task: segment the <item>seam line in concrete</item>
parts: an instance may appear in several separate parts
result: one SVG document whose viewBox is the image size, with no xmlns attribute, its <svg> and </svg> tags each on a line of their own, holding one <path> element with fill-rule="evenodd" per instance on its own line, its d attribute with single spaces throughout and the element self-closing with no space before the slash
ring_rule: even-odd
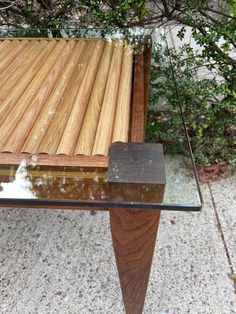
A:
<svg viewBox="0 0 236 314">
<path fill-rule="evenodd" d="M 211 187 L 210 183 L 208 181 L 208 185 L 211 197 L 212 202 L 215 215 L 218 229 L 222 240 L 225 251 L 229 266 L 231 274 L 234 274 L 234 270 L 232 262 L 230 256 L 228 247 L 226 241 L 223 231 L 219 215 L 217 211 L 217 209 L 215 201 Z M 236 282 L 234 282 L 234 292 L 236 295 Z"/>
</svg>

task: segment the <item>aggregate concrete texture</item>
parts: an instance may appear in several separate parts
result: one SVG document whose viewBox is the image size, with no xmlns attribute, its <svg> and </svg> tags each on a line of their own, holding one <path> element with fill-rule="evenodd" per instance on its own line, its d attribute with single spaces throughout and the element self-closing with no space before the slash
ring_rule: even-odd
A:
<svg viewBox="0 0 236 314">
<path fill-rule="evenodd" d="M 27 209 L 0 209 L 0 313 L 9 314 L 90 314 L 120 314 L 124 312 L 110 234 L 108 212 L 98 212 L 94 215 L 86 211 Z M 235 285 L 228 275 L 236 270 L 236 179 L 233 177 L 202 186 L 205 203 L 203 210 L 199 213 L 162 212 L 161 222 L 146 301 L 144 314 L 236 314 L 236 302 Z"/>
</svg>

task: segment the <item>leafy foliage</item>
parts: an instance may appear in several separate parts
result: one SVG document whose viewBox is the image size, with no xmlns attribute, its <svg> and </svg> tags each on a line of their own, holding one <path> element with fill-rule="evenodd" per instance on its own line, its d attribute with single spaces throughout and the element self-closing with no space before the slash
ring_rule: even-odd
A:
<svg viewBox="0 0 236 314">
<path fill-rule="evenodd" d="M 196 69 L 204 65 L 204 59 L 194 57 L 191 46 L 185 45 L 180 54 L 173 50 L 168 51 L 171 56 L 172 63 L 162 67 L 153 67 L 151 79 L 150 98 L 152 105 L 156 103 L 165 101 L 168 105 L 168 109 L 156 114 L 152 114 L 149 120 L 148 129 L 148 140 L 164 141 L 168 153 L 184 151 L 183 142 L 178 140 L 183 138 L 184 131 L 182 127 L 182 121 L 178 106 L 179 100 L 182 105 L 187 128 L 190 137 L 195 159 L 198 165 L 207 165 L 215 163 L 224 163 L 236 164 L 236 132 L 235 127 L 236 107 L 230 96 L 230 92 L 228 85 L 225 81 L 219 82 L 214 78 L 197 79 L 196 74 Z M 154 54 L 155 64 L 165 64 L 159 60 L 163 57 L 156 48 Z M 178 94 L 177 96 L 175 83 L 173 79 L 173 69 L 178 86 Z M 157 79 L 161 76 L 164 79 Z M 186 56 L 183 60 L 183 54 Z"/>
<path fill-rule="evenodd" d="M 88 1 L 86 0 L 81 2 L 88 7 L 88 9 L 91 14 L 91 21 L 96 25 L 102 26 L 106 28 L 108 26 L 116 26 L 121 28 L 143 24 L 145 21 L 147 14 L 147 8 L 146 1 L 138 0 L 130 1 L 132 0 L 120 1 L 122 0 L 112 1 Z"/>
<path fill-rule="evenodd" d="M 0 3 L 0 21 L 2 26 L 13 28 L 21 30 L 25 30 L 27 36 L 27 30 L 29 30 L 29 34 L 32 34 L 32 30 L 34 30 L 35 35 L 47 36 L 47 31 L 45 30 L 50 28 L 55 29 L 65 27 L 66 23 L 72 19 L 76 12 L 77 2 L 76 0 L 56 0 L 58 1 L 50 0 L 13 0 L 9 6 L 9 1 Z M 55 37 L 60 36 L 60 31 L 54 31 L 53 34 Z"/>
</svg>

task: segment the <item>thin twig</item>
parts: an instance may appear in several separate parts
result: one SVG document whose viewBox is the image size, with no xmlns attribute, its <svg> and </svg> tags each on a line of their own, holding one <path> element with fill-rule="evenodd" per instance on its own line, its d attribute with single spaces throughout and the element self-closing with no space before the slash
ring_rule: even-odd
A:
<svg viewBox="0 0 236 314">
<path fill-rule="evenodd" d="M 2 2 L 3 4 L 8 3 L 10 4 L 8 5 L 7 5 L 4 7 L 0 7 L 0 10 L 5 10 L 9 8 L 10 8 L 15 5 L 15 1 L 11 2 L 13 1 L 7 0 L 3 1 L 0 0 L 0 4 Z"/>
</svg>

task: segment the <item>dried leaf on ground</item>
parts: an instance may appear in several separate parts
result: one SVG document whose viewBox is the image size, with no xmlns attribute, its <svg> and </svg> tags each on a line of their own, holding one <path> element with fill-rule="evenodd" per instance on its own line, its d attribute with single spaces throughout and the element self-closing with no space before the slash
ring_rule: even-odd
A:
<svg viewBox="0 0 236 314">
<path fill-rule="evenodd" d="M 235 273 L 231 273 L 230 275 L 229 273 L 229 278 L 234 281 L 236 281 L 236 274 Z"/>
</svg>

